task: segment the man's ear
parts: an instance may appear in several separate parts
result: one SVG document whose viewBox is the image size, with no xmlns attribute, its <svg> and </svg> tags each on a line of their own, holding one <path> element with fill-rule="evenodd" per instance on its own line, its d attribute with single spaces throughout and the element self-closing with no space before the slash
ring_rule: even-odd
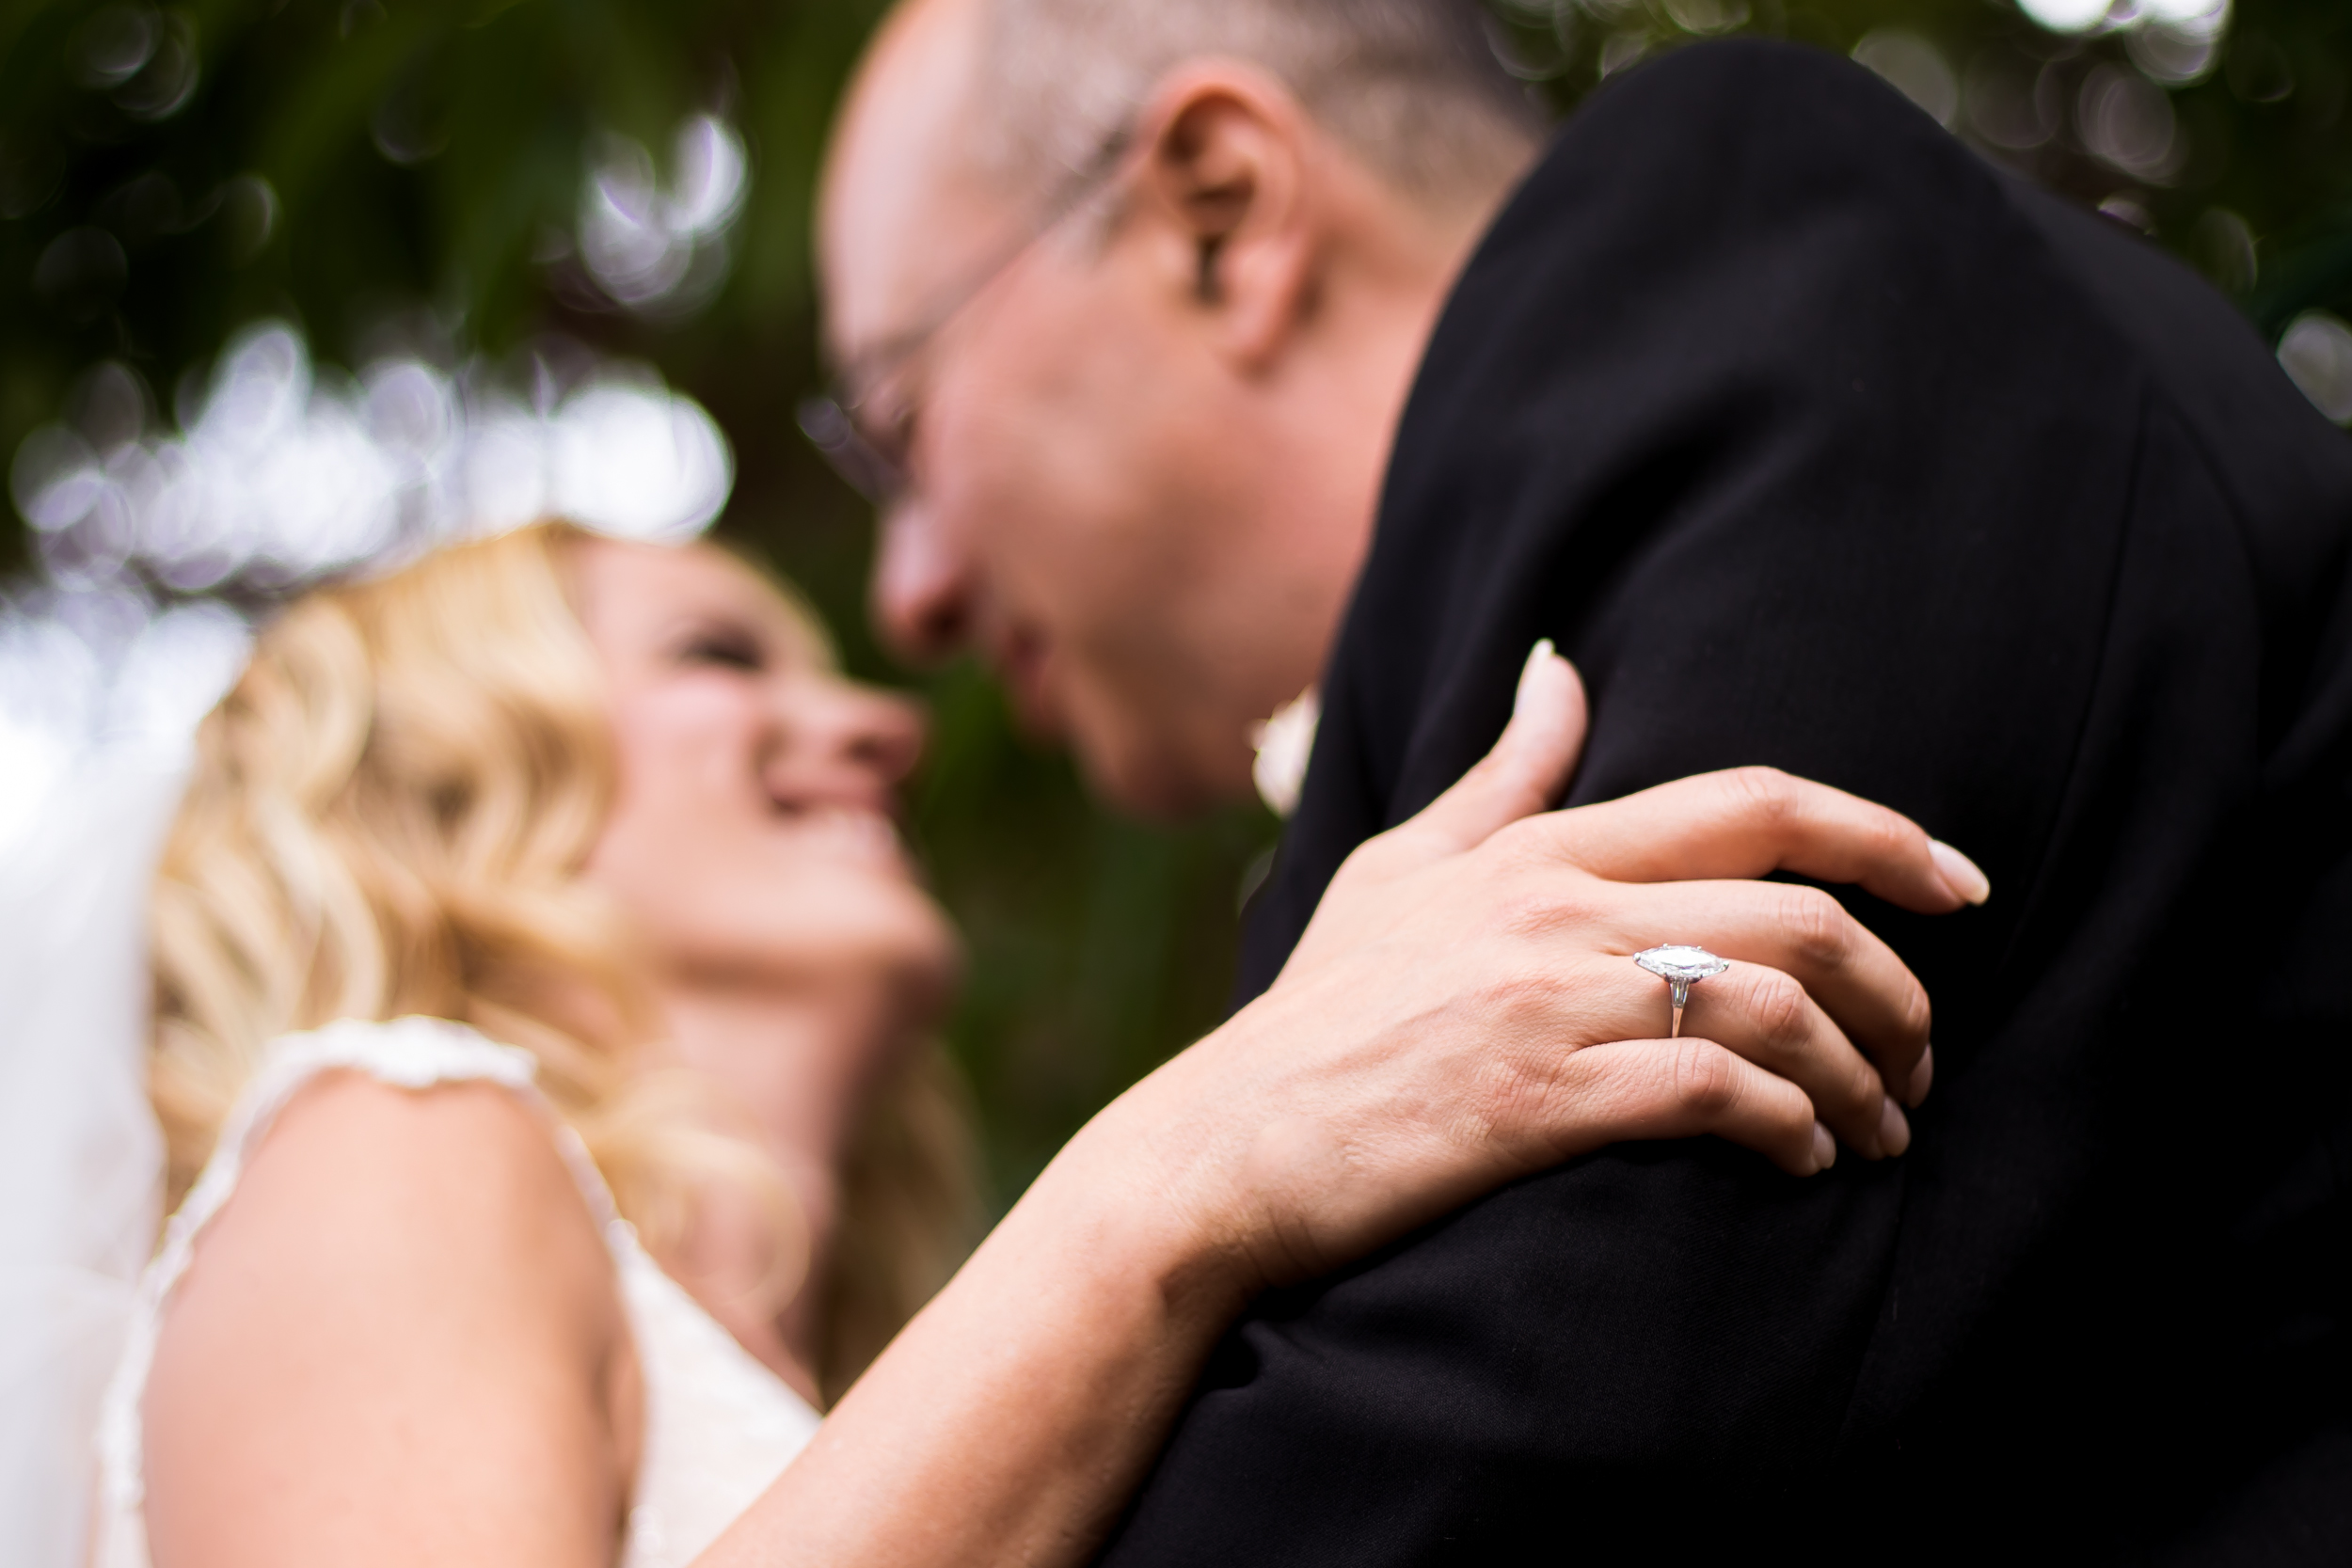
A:
<svg viewBox="0 0 2352 1568">
<path fill-rule="evenodd" d="M 1229 356 L 1254 369 L 1279 355 L 1310 303 L 1317 245 L 1308 168 L 1315 133 L 1301 106 L 1279 81 L 1239 62 L 1205 61 L 1183 68 L 1161 84 L 1139 124 L 1142 161 L 1136 196 L 1164 234 L 1172 284 L 1184 290 Z"/>
</svg>

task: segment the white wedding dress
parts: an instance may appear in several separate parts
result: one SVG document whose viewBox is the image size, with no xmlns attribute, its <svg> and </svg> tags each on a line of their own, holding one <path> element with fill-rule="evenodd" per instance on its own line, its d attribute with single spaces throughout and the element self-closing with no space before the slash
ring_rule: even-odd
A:
<svg viewBox="0 0 2352 1568">
<path fill-rule="evenodd" d="M 532 1058 L 446 1021 L 409 1017 L 389 1023 L 345 1022 L 278 1041 L 223 1131 L 216 1152 L 166 1230 L 162 1247 L 144 1275 L 122 1360 L 104 1399 L 100 1428 L 101 1497 L 94 1563 L 100 1568 L 151 1568 L 144 1525 L 141 1403 L 162 1314 L 205 1226 L 230 1200 L 246 1157 L 296 1090 L 322 1071 L 357 1070 L 407 1089 L 470 1080 L 500 1083 L 541 1110 L 608 1242 L 640 1358 L 646 1394 L 644 1441 L 620 1560 L 623 1568 L 670 1568 L 693 1558 L 757 1497 L 816 1432 L 818 1414 L 742 1348 L 651 1259 L 613 1209 L 610 1194 L 576 1134 L 557 1121 L 532 1085 Z"/>
</svg>

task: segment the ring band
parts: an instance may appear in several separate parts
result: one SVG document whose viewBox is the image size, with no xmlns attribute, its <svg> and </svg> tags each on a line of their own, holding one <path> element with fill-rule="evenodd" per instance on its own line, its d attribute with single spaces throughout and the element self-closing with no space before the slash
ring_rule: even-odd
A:
<svg viewBox="0 0 2352 1568">
<path fill-rule="evenodd" d="M 1677 1037 L 1692 985 L 1727 970 L 1728 961 L 1695 945 L 1671 944 L 1651 948 L 1633 956 L 1633 962 L 1668 982 L 1672 1007 L 1670 1038 Z"/>
</svg>

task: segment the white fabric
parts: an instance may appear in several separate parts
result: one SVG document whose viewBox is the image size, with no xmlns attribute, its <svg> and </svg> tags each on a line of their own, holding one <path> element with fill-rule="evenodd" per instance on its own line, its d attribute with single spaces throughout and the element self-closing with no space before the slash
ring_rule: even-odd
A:
<svg viewBox="0 0 2352 1568">
<path fill-rule="evenodd" d="M 1297 806 L 1320 720 L 1319 689 L 1311 687 L 1252 729 L 1250 738 L 1254 750 L 1253 781 L 1263 802 L 1279 817 L 1289 819 Z"/>
<path fill-rule="evenodd" d="M 0 1562 L 14 1568 L 70 1568 L 84 1561 L 95 1472 L 90 1454 L 101 1393 L 120 1352 L 140 1270 L 152 1246 L 162 1187 L 162 1143 L 144 1093 L 143 1062 L 148 1013 L 144 916 L 155 855 L 183 785 L 183 764 L 161 749 L 125 744 L 83 754 L 40 803 L 33 828 L 0 853 Z M 12 765 L 0 745 L 0 773 Z"/>
<path fill-rule="evenodd" d="M 631 1227 L 614 1212 L 610 1195 L 576 1134 L 546 1112 L 556 1140 L 609 1243 L 639 1354 L 646 1394 L 646 1427 L 621 1568 L 668 1568 L 690 1561 L 757 1497 L 816 1432 L 818 1414 L 746 1352 L 644 1252 Z M 106 1392 L 99 1440 L 103 1484 L 98 1568 L 150 1568 L 143 1519 L 143 1466 L 140 1407 L 163 1311 L 202 1229 L 231 1197 L 244 1164 L 279 1110 L 317 1073 L 348 1068 L 411 1090 L 465 1080 L 498 1082 L 546 1110 L 533 1085 L 531 1055 L 444 1021 L 411 1017 L 388 1023 L 348 1022 L 278 1041 L 224 1129 L 216 1153 L 166 1228 L 162 1248 L 145 1275 L 121 1364 Z"/>
</svg>

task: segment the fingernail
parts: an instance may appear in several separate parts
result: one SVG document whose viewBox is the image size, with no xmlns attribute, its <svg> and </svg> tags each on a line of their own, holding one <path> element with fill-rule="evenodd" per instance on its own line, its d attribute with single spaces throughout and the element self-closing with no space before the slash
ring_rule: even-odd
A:
<svg viewBox="0 0 2352 1568">
<path fill-rule="evenodd" d="M 1906 1150 L 1911 1140 L 1911 1132 L 1907 1118 L 1891 1097 L 1883 1097 L 1879 1131 L 1882 1157 L 1899 1156 Z"/>
<path fill-rule="evenodd" d="M 1835 1139 L 1825 1125 L 1817 1120 L 1813 1136 L 1813 1151 L 1816 1162 L 1816 1171 L 1825 1170 L 1834 1165 L 1836 1150 Z"/>
<path fill-rule="evenodd" d="M 1523 667 L 1515 694 L 1514 716 L 1523 710 L 1529 699 L 1530 689 L 1548 661 L 1557 657 L 1553 642 L 1549 638 L 1538 641 L 1533 647 Z"/>
<path fill-rule="evenodd" d="M 1954 847 L 1941 841 L 1931 840 L 1931 859 L 1951 891 L 1969 905 L 1983 905 L 1990 895 L 1990 879 L 1974 863 Z"/>
<path fill-rule="evenodd" d="M 1931 1045 L 1925 1049 L 1911 1076 L 1904 1098 L 1907 1105 L 1915 1109 L 1928 1095 L 1933 1080 L 1933 1057 Z"/>
</svg>

